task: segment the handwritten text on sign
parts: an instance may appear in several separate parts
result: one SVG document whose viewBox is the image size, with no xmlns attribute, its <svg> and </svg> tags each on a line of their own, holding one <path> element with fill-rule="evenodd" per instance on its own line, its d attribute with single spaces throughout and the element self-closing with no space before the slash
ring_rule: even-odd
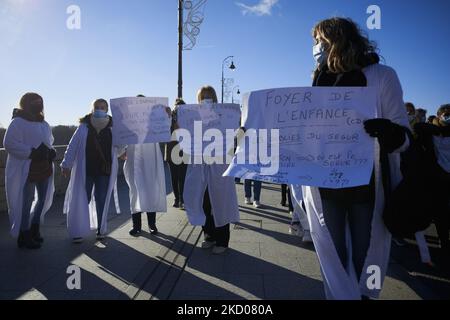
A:
<svg viewBox="0 0 450 320">
<path fill-rule="evenodd" d="M 113 119 L 113 141 L 115 145 L 129 145 L 149 143 L 166 142 L 171 141 L 171 135 L 170 130 L 171 124 L 171 120 L 166 111 L 168 104 L 168 98 L 132 97 L 130 98 L 124 98 L 112 99 L 110 102 Z"/>
<path fill-rule="evenodd" d="M 192 138 L 191 141 L 182 139 L 180 142 L 181 148 L 188 154 L 201 156 L 206 147 L 211 143 L 208 132 L 217 132 L 214 136 L 215 140 L 219 139 L 220 141 L 213 141 L 226 147 L 226 140 L 227 130 L 236 130 L 240 125 L 241 110 L 239 105 L 235 104 L 205 104 L 184 105 L 178 108 L 177 114 L 178 124 L 180 128 L 187 130 Z M 225 148 L 221 148 L 225 154 L 228 150 Z M 216 156 L 221 156 L 224 154 L 216 154 Z"/>
<path fill-rule="evenodd" d="M 273 145 L 267 137 L 260 137 L 258 142 L 248 142 L 249 138 L 241 139 L 235 158 L 225 174 L 246 179 L 251 179 L 282 184 L 296 184 L 329 188 L 345 188 L 369 184 L 374 162 L 374 140 L 364 130 L 363 121 L 376 117 L 377 100 L 375 91 L 369 87 L 305 87 L 303 88 L 288 88 L 251 92 L 244 101 L 244 125 L 248 133 L 252 129 L 279 129 L 279 145 Z M 252 148 L 245 147 L 245 143 L 260 145 L 261 141 L 271 144 L 269 149 L 279 148 L 279 169 L 276 175 L 262 175 L 264 164 L 255 160 L 255 152 L 249 153 Z M 236 160 L 240 156 L 246 158 L 245 164 Z"/>
</svg>

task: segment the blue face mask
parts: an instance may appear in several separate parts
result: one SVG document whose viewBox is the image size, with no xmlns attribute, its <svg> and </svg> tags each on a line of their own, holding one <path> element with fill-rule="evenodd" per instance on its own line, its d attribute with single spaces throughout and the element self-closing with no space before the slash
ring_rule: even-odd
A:
<svg viewBox="0 0 450 320">
<path fill-rule="evenodd" d="M 441 121 L 448 125 L 450 125 L 450 115 L 444 116 L 445 115 L 441 116 Z"/>
<path fill-rule="evenodd" d="M 323 42 L 320 42 L 313 46 L 313 55 L 316 62 L 319 66 L 322 66 L 327 63 L 328 54 L 327 53 L 325 50 L 324 45 L 321 43 Z"/>
<path fill-rule="evenodd" d="M 106 111 L 100 110 L 95 110 L 93 114 L 94 118 L 100 118 L 98 119 L 106 118 L 108 115 Z"/>
</svg>

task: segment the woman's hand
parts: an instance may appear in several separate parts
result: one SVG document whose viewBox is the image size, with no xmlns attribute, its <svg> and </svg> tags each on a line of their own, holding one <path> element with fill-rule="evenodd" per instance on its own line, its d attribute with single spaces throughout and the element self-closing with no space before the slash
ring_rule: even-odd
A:
<svg viewBox="0 0 450 320">
<path fill-rule="evenodd" d="M 404 144 L 406 137 L 406 129 L 399 125 L 392 122 L 388 119 L 379 118 L 377 119 L 372 119 L 364 121 L 364 127 L 367 133 L 372 137 L 377 138 L 381 148 L 387 153 L 391 153 L 393 152 Z"/>
<path fill-rule="evenodd" d="M 172 118 L 172 109 L 171 111 L 170 107 L 166 107 L 165 109 L 170 119 L 171 116 Z"/>
<path fill-rule="evenodd" d="M 71 174 L 71 169 L 67 168 L 61 168 L 61 172 L 63 177 L 65 178 L 69 178 Z"/>
<path fill-rule="evenodd" d="M 125 151 L 119 158 L 120 160 L 125 161 L 127 160 L 127 152 Z"/>
</svg>

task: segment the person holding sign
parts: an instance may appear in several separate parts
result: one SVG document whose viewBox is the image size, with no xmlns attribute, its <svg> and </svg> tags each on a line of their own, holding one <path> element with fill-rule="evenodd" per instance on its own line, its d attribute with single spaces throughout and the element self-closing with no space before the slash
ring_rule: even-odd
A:
<svg viewBox="0 0 450 320">
<path fill-rule="evenodd" d="M 129 189 L 130 203 L 133 227 L 129 234 L 136 237 L 140 235 L 142 223 L 141 218 L 142 212 L 146 212 L 150 233 L 155 235 L 159 232 L 156 226 L 156 212 L 167 212 L 166 192 L 165 175 L 163 159 L 159 143 L 144 143 L 142 144 L 127 145 L 126 153 L 122 155 L 122 159 L 126 159 L 124 166 L 124 173 Z M 170 107 L 165 110 L 170 116 L 171 112 Z M 145 98 L 142 94 L 137 96 L 141 98 Z"/>
<path fill-rule="evenodd" d="M 44 106 L 42 97 L 35 93 L 27 93 L 20 99 L 20 107 L 13 110 L 13 117 L 4 137 L 4 146 L 8 155 L 5 174 L 5 180 L 9 219 L 11 223 L 11 235 L 18 238 L 17 243 L 19 248 L 36 249 L 40 248 L 43 241 L 39 231 L 40 223 L 46 213 L 52 205 L 54 189 L 53 169 L 53 161 L 57 155 L 52 146 L 54 140 L 50 126 L 44 119 Z M 38 199 L 34 200 L 35 191 Z"/>
<path fill-rule="evenodd" d="M 213 254 L 223 254 L 227 249 L 229 244 L 230 234 L 230 223 L 239 222 L 239 211 L 236 191 L 233 177 L 224 177 L 222 176 L 228 166 L 227 164 L 214 164 L 192 164 L 188 165 L 185 182 L 184 194 L 185 208 L 191 223 L 198 223 L 203 225 L 204 240 L 201 246 L 205 249 L 213 248 L 212 250 Z M 208 104 L 217 103 L 217 98 L 215 90 L 209 86 L 205 86 L 200 89 L 197 95 L 198 102 L 201 104 Z"/>
<path fill-rule="evenodd" d="M 185 179 L 187 168 L 187 164 L 183 161 L 180 163 L 175 163 L 173 157 L 172 159 L 172 154 L 177 155 L 183 159 L 183 152 L 180 148 L 179 142 L 175 141 L 171 141 L 166 144 L 165 157 L 169 163 L 170 169 L 173 192 L 175 199 L 172 207 L 184 209 L 184 203 L 183 194 Z M 186 105 L 183 99 L 177 98 L 175 103 L 175 107 L 172 113 L 172 118 L 171 133 L 173 134 L 176 128 L 177 116 L 177 112 L 181 105 Z"/>
<path fill-rule="evenodd" d="M 79 243 L 93 230 L 97 230 L 97 240 L 104 239 L 107 228 L 107 219 L 110 200 L 116 180 L 118 171 L 117 150 L 112 143 L 112 117 L 108 115 L 108 102 L 103 99 L 98 99 L 93 102 L 91 113 L 80 119 L 80 125 L 74 134 L 66 150 L 61 166 L 63 176 L 71 179 L 65 196 L 64 211 L 67 215 L 67 225 L 69 234 L 75 243 Z M 116 211 L 120 211 L 116 202 Z"/>
<path fill-rule="evenodd" d="M 362 35 L 357 25 L 351 19 L 331 18 L 320 22 L 313 28 L 314 45 L 313 54 L 317 63 L 312 86 L 339 87 L 374 87 L 380 100 L 376 111 L 377 119 L 365 120 L 364 125 L 367 134 L 376 139 L 374 166 L 369 185 L 358 187 L 335 189 L 303 187 L 304 198 L 311 229 L 311 235 L 320 261 L 324 282 L 327 299 L 355 299 L 378 298 L 388 265 L 391 240 L 391 236 L 383 223 L 382 216 L 385 199 L 401 180 L 400 163 L 400 153 L 408 147 L 409 143 L 406 132 L 409 128 L 408 117 L 404 108 L 401 85 L 395 71 L 391 68 L 380 64 L 375 45 Z"/>
</svg>

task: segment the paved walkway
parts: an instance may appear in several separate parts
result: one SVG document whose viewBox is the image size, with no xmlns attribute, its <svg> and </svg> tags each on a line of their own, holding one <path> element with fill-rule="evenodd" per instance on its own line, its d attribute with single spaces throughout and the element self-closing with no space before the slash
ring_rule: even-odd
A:
<svg viewBox="0 0 450 320">
<path fill-rule="evenodd" d="M 279 186 L 265 185 L 261 195 L 266 207 L 258 209 L 243 204 L 243 185 L 236 185 L 240 201 L 241 223 L 232 226 L 230 250 L 222 256 L 213 256 L 210 251 L 199 248 L 202 239 L 201 228 L 189 225 L 184 212 L 170 207 L 168 213 L 158 215 L 159 235 L 155 236 L 145 233 L 137 239 L 128 235 L 131 225 L 127 207 L 128 199 L 126 183 L 121 179 L 119 184 L 122 215 L 110 214 L 109 221 L 110 234 L 105 241 L 97 242 L 94 235 L 79 245 L 72 244 L 66 233 L 65 218 L 62 214 L 62 198 L 57 198 L 42 230 L 45 240 L 43 248 L 36 251 L 18 250 L 14 241 L 8 234 L 7 214 L 0 214 L 0 299 L 202 299 L 324 299 L 322 283 L 318 261 L 312 245 L 304 245 L 299 238 L 288 233 L 290 217 L 286 209 L 279 206 L 280 196 Z M 438 268 L 429 268 L 418 263 L 418 254 L 412 241 L 405 247 L 394 247 L 389 270 L 382 293 L 381 299 L 438 299 L 450 297 L 450 276 Z M 67 267 L 74 264 L 81 268 L 81 290 L 68 290 L 66 284 L 68 276 Z M 171 194 L 168 198 L 168 205 L 174 200 Z"/>
</svg>

